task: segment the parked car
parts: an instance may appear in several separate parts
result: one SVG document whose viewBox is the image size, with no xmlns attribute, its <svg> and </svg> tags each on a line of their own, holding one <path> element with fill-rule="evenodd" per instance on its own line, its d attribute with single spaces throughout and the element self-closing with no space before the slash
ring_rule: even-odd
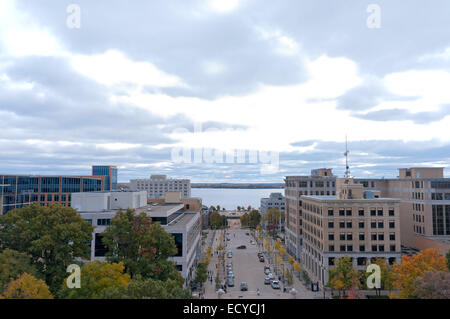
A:
<svg viewBox="0 0 450 319">
<path fill-rule="evenodd" d="M 265 260 L 263 256 L 261 256 L 260 258 L 259 256 L 259 261 L 262 262 L 266 261 Z"/>
<path fill-rule="evenodd" d="M 271 273 L 269 273 L 268 275 L 268 279 L 269 277 L 272 281 L 274 279 L 274 275 Z"/>
<path fill-rule="evenodd" d="M 240 290 L 243 291 L 248 291 L 248 286 L 246 282 L 241 282 L 240 286 Z"/>
<path fill-rule="evenodd" d="M 263 256 L 264 255 L 260 252 L 259 251 L 257 255 L 258 257 L 258 258 Z"/>
<path fill-rule="evenodd" d="M 229 277 L 228 277 L 227 281 L 227 285 L 230 287 L 234 287 L 234 279 Z"/>
<path fill-rule="evenodd" d="M 242 246 L 238 246 L 237 249 L 246 249 L 246 246 L 244 245 L 240 245 Z"/>
<path fill-rule="evenodd" d="M 232 258 L 232 252 L 228 252 L 228 258 Z"/>
<path fill-rule="evenodd" d="M 280 286 L 279 281 L 272 281 L 271 285 L 273 289 L 280 289 Z"/>
<path fill-rule="evenodd" d="M 229 261 L 227 264 L 227 266 L 232 266 L 233 265 L 232 261 Z"/>
<path fill-rule="evenodd" d="M 246 234 L 247 235 L 249 236 L 250 235 L 247 231 Z"/>
<path fill-rule="evenodd" d="M 265 286 L 266 285 L 270 285 L 271 283 L 271 282 L 270 278 L 266 277 L 264 281 Z"/>
</svg>

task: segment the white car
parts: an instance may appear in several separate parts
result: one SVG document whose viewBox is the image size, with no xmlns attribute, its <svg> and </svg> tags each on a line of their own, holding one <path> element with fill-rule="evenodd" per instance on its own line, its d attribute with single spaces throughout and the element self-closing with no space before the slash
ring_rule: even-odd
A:
<svg viewBox="0 0 450 319">
<path fill-rule="evenodd" d="M 274 277 L 272 273 L 270 273 L 269 272 L 268 277 L 270 280 L 274 279 Z"/>
<path fill-rule="evenodd" d="M 270 273 L 270 269 L 266 268 L 264 272 L 265 272 L 266 275 L 269 275 Z"/>
</svg>

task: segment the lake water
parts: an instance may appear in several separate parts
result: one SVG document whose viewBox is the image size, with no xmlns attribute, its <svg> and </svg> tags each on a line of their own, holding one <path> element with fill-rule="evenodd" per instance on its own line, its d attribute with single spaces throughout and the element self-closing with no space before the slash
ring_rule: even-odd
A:
<svg viewBox="0 0 450 319">
<path fill-rule="evenodd" d="M 228 210 L 235 209 L 238 205 L 245 208 L 249 205 L 258 209 L 260 206 L 260 202 L 261 198 L 269 197 L 270 193 L 282 193 L 284 196 L 284 189 L 235 189 L 193 188 L 191 189 L 192 197 L 201 197 L 203 205 L 210 207 L 211 205 L 215 206 L 220 205 L 221 208 L 230 209 Z"/>
</svg>

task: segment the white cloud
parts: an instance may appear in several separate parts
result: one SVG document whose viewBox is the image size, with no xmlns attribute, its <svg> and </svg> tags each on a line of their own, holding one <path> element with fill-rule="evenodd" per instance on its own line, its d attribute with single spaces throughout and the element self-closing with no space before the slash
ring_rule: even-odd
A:
<svg viewBox="0 0 450 319">
<path fill-rule="evenodd" d="M 116 50 L 109 50 L 103 54 L 90 56 L 82 55 L 73 56 L 71 61 L 74 70 L 98 82 L 108 86 L 130 83 L 141 86 L 170 87 L 182 87 L 186 85 L 179 77 L 165 73 L 149 62 L 136 62 L 129 59 L 122 53 Z"/>
<path fill-rule="evenodd" d="M 227 13 L 232 11 L 238 7 L 239 5 L 240 0 L 208 0 L 208 4 L 210 8 L 216 12 L 223 13 Z"/>
</svg>

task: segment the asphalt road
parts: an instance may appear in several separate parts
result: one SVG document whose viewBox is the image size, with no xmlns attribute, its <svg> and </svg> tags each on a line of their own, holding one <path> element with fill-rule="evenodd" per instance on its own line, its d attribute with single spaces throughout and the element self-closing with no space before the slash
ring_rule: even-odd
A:
<svg viewBox="0 0 450 319">
<path fill-rule="evenodd" d="M 233 254 L 233 258 L 226 258 L 226 263 L 231 260 L 233 263 L 233 271 L 235 276 L 234 287 L 228 287 L 227 293 L 222 298 L 232 298 L 255 299 L 257 298 L 268 299 L 292 298 L 289 293 L 283 293 L 281 289 L 277 290 L 273 289 L 270 285 L 265 285 L 264 282 L 265 277 L 264 270 L 265 263 L 260 262 L 257 255 L 258 249 L 256 244 L 250 244 L 251 235 L 245 235 L 249 231 L 242 229 L 233 229 L 228 231 L 230 234 L 230 241 L 227 241 L 227 246 L 225 252 L 231 250 Z M 248 291 L 240 291 L 240 282 L 247 282 L 248 287 Z M 247 249 L 238 249 L 236 248 L 241 245 L 245 245 Z M 256 291 L 259 287 L 260 292 L 260 296 L 258 296 Z"/>
</svg>

